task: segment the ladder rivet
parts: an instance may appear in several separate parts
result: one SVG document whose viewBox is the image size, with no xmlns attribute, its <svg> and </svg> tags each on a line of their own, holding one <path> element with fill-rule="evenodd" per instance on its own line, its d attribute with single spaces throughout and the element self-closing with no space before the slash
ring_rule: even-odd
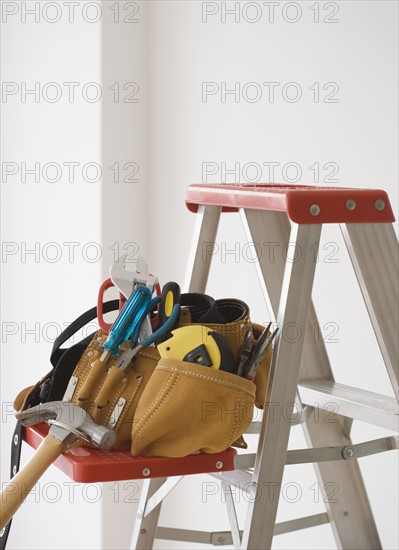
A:
<svg viewBox="0 0 399 550">
<path fill-rule="evenodd" d="M 147 530 L 145 529 L 141 529 L 140 533 L 143 535 L 147 533 Z"/>
<path fill-rule="evenodd" d="M 13 475 L 16 475 L 17 471 L 17 469 L 16 465 L 14 465 L 12 471 L 13 471 Z"/>
<path fill-rule="evenodd" d="M 353 458 L 354 456 L 354 452 L 352 448 L 348 447 L 346 447 L 343 451 L 343 457 L 347 459 L 349 458 Z"/>
<path fill-rule="evenodd" d="M 17 445 L 18 445 L 19 439 L 18 435 L 16 434 L 14 437 L 14 444 Z"/>
<path fill-rule="evenodd" d="M 349 512 L 348 511 L 344 511 L 343 514 L 344 516 L 348 516 L 349 514 Z"/>
<path fill-rule="evenodd" d="M 149 468 L 144 468 L 142 471 L 142 475 L 146 477 L 148 477 L 149 476 L 151 472 Z"/>
<path fill-rule="evenodd" d="M 221 461 L 217 461 L 215 465 L 217 469 L 221 469 L 223 466 L 223 462 Z"/>
<path fill-rule="evenodd" d="M 347 210 L 352 211 L 356 208 L 356 202 L 352 199 L 348 199 L 346 202 L 346 206 Z"/>
<path fill-rule="evenodd" d="M 384 200 L 380 199 L 378 199 L 375 203 L 375 208 L 379 211 L 380 211 L 384 210 L 385 206 L 385 204 Z"/>
<path fill-rule="evenodd" d="M 3 528 L 0 532 L 0 538 L 3 537 L 3 536 L 5 532 L 5 528 Z"/>
<path fill-rule="evenodd" d="M 313 216 L 318 216 L 320 212 L 320 209 L 319 205 L 315 204 L 312 204 L 310 208 L 310 214 Z"/>
</svg>

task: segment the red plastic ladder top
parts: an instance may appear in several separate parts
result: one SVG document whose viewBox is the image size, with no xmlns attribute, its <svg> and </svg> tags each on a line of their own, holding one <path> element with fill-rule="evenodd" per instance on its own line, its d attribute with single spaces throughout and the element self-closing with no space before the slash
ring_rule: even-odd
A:
<svg viewBox="0 0 399 550">
<path fill-rule="evenodd" d="M 55 462 L 56 466 L 74 481 L 88 483 L 126 480 L 176 476 L 235 470 L 234 459 L 237 454 L 235 449 L 229 448 L 225 451 L 214 454 L 199 453 L 180 458 L 150 457 L 134 456 L 128 451 L 104 451 L 83 447 L 76 447 L 61 455 Z M 46 423 L 24 429 L 26 442 L 36 450 L 50 429 Z"/>
<path fill-rule="evenodd" d="M 186 194 L 186 205 L 190 211 L 197 212 L 199 205 L 213 205 L 222 207 L 222 212 L 235 211 L 240 208 L 287 212 L 288 217 L 294 222 L 300 224 L 345 223 L 391 223 L 395 220 L 388 196 L 385 191 L 377 189 L 339 188 L 296 185 L 264 184 L 196 184 L 189 187 Z"/>
</svg>

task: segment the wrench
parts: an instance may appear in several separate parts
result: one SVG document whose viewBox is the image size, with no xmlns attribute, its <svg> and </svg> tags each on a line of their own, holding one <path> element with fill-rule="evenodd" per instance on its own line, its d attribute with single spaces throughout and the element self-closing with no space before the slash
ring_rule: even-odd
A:
<svg viewBox="0 0 399 550">
<path fill-rule="evenodd" d="M 137 285 L 145 285 L 153 292 L 155 287 L 158 283 L 158 279 L 148 273 L 148 266 L 146 260 L 139 254 L 135 271 L 130 271 L 126 269 L 127 262 L 125 261 L 131 253 L 126 253 L 120 257 L 113 264 L 110 269 L 110 276 L 113 283 L 118 290 L 127 298 L 129 297 Z M 152 333 L 151 320 L 147 317 L 142 324 L 139 340 L 142 341 L 148 338 Z"/>
<path fill-rule="evenodd" d="M 150 274 L 149 276 L 147 263 L 143 257 L 139 254 L 135 271 L 128 271 L 125 266 L 130 265 L 125 261 L 130 254 L 128 253 L 118 258 L 119 259 L 111 265 L 110 276 L 113 283 L 126 298 L 128 298 L 136 286 L 140 284 L 147 286 L 152 292 L 159 280 Z"/>
</svg>

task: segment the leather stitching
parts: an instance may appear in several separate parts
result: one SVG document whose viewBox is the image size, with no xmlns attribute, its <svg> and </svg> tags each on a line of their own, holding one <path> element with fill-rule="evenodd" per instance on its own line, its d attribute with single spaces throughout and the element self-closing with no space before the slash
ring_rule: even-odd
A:
<svg viewBox="0 0 399 550">
<path fill-rule="evenodd" d="M 170 394 L 176 384 L 178 380 L 178 376 L 173 377 L 173 375 L 170 375 L 167 380 L 164 387 L 161 392 L 160 392 L 151 406 L 141 418 L 139 422 L 142 423 L 144 419 L 148 416 L 148 417 L 142 425 L 140 429 L 134 434 L 134 438 L 133 443 L 136 443 L 142 432 L 151 419 Z M 173 382 L 168 389 L 168 386 L 172 380 Z"/>
<path fill-rule="evenodd" d="M 249 396 L 254 397 L 255 395 L 255 384 L 253 390 L 250 390 L 239 385 L 207 376 L 174 367 L 162 365 L 158 365 L 155 370 L 164 370 L 174 372 L 178 374 L 185 374 L 185 375 L 197 378 L 236 389 L 237 390 L 242 391 L 248 394 Z"/>
<path fill-rule="evenodd" d="M 139 389 L 144 378 L 140 378 L 142 379 L 136 381 L 136 383 L 132 389 L 131 387 L 129 398 L 126 403 L 124 409 L 117 422 L 114 428 L 116 432 L 121 425 L 130 409 L 130 408 Z M 111 416 L 117 402 L 123 393 L 123 388 L 115 400 L 111 409 L 108 414 L 107 423 L 110 420 Z"/>
<path fill-rule="evenodd" d="M 226 447 L 230 446 L 232 442 L 234 442 L 236 438 L 234 437 L 235 429 L 237 424 L 237 420 L 240 413 L 241 392 L 236 393 L 235 406 L 235 412 L 231 430 L 230 435 L 227 440 Z"/>
</svg>

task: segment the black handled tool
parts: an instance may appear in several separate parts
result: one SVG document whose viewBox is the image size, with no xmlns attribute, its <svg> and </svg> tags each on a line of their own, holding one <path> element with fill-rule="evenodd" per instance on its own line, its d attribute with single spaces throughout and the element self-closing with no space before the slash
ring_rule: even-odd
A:
<svg viewBox="0 0 399 550">
<path fill-rule="evenodd" d="M 243 368 L 243 372 L 242 376 L 252 380 L 255 378 L 256 372 L 259 366 L 265 358 L 268 351 L 272 344 L 273 340 L 278 332 L 278 327 L 272 332 L 274 333 L 269 334 L 271 323 L 270 322 L 266 328 L 263 331 L 258 339 L 252 349 L 249 357 Z"/>
<path fill-rule="evenodd" d="M 170 317 L 172 315 L 173 309 L 176 304 L 180 305 L 181 301 L 181 293 L 180 286 L 175 282 L 172 281 L 165 284 L 162 289 L 161 300 L 159 308 L 159 322 L 160 326 L 164 325 Z M 171 337 L 171 331 L 178 327 L 179 318 L 177 318 L 173 326 L 164 335 L 161 341 L 165 341 Z"/>
<path fill-rule="evenodd" d="M 236 373 L 238 376 L 242 376 L 245 363 L 248 361 L 252 349 L 253 335 L 253 330 L 251 324 L 246 331 L 240 351 L 236 369 Z"/>
</svg>

